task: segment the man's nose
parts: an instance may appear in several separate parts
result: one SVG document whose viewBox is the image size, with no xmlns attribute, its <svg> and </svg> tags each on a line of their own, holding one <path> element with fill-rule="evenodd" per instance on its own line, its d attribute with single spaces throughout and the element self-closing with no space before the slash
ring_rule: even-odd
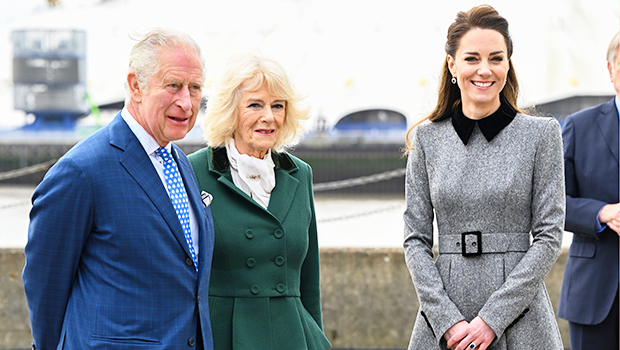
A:
<svg viewBox="0 0 620 350">
<path fill-rule="evenodd" d="M 192 102 L 190 94 L 189 87 L 185 86 L 179 90 L 177 94 L 178 98 L 177 99 L 176 104 L 185 111 L 190 111 L 192 108 Z"/>
</svg>

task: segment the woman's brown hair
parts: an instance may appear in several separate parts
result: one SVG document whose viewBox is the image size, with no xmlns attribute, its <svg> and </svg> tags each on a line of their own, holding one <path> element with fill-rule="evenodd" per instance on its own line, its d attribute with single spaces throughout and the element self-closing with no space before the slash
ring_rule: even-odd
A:
<svg viewBox="0 0 620 350">
<path fill-rule="evenodd" d="M 509 33 L 507 20 L 501 16 L 494 8 L 488 5 L 481 5 L 473 8 L 466 12 L 459 12 L 455 20 L 449 27 L 445 47 L 446 54 L 455 57 L 460 43 L 463 36 L 471 30 L 477 28 L 494 30 L 500 33 L 504 38 L 507 49 L 507 54 L 509 61 L 509 68 L 505 86 L 500 93 L 500 97 L 512 106 L 516 111 L 521 112 L 517 106 L 518 90 L 518 83 L 513 65 L 511 59 L 513 51 L 513 44 Z M 428 120 L 432 122 L 443 120 L 452 116 L 455 109 L 461 101 L 460 90 L 457 84 L 451 84 L 451 74 L 449 70 L 447 58 L 444 63 L 440 78 L 437 103 L 433 111 L 427 116 L 410 127 L 406 135 L 407 152 L 412 149 L 410 134 L 415 127 L 423 122 Z"/>
</svg>

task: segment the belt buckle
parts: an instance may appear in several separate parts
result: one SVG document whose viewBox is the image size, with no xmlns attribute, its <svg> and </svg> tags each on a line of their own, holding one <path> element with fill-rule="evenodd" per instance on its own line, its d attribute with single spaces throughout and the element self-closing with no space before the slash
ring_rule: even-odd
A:
<svg viewBox="0 0 620 350">
<path fill-rule="evenodd" d="M 482 246 L 481 231 L 474 231 L 472 232 L 465 232 L 461 234 L 461 240 L 462 256 L 468 257 L 473 256 L 482 255 Z M 467 236 L 475 236 L 476 240 L 472 242 L 468 246 Z M 471 249 L 467 249 L 470 245 L 475 251 L 472 252 Z"/>
</svg>

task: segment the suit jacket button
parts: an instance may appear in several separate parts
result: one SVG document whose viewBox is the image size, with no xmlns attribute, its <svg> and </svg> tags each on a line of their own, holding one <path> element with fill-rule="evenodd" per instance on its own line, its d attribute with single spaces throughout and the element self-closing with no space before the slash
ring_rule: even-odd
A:
<svg viewBox="0 0 620 350">
<path fill-rule="evenodd" d="M 245 235 L 248 239 L 252 239 L 253 238 L 255 234 L 254 234 L 253 230 L 249 229 L 247 231 L 246 229 Z"/>
<path fill-rule="evenodd" d="M 185 261 L 186 265 L 191 266 L 193 266 L 193 263 L 192 259 L 188 257 Z"/>
<path fill-rule="evenodd" d="M 286 287 L 283 283 L 279 283 L 278 285 L 277 283 L 276 290 L 280 293 L 284 293 L 286 291 Z"/>
<path fill-rule="evenodd" d="M 278 266 L 282 266 L 284 264 L 285 260 L 282 256 L 277 256 L 275 260 L 275 264 Z"/>
<path fill-rule="evenodd" d="M 193 347 L 195 345 L 195 341 L 194 338 L 190 338 L 188 341 L 188 345 Z"/>
<path fill-rule="evenodd" d="M 280 229 L 276 229 L 274 232 L 274 236 L 278 239 L 282 238 L 284 234 L 284 232 Z"/>
<path fill-rule="evenodd" d="M 253 258 L 248 258 L 246 261 L 246 265 L 250 268 L 254 267 L 256 264 L 256 260 Z"/>
<path fill-rule="evenodd" d="M 260 292 L 260 287 L 257 285 L 255 284 L 251 286 L 251 293 L 255 295 L 259 294 Z"/>
</svg>

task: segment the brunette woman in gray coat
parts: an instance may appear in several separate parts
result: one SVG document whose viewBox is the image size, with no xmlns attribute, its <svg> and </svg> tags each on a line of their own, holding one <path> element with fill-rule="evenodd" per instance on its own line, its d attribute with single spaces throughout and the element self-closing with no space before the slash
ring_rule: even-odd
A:
<svg viewBox="0 0 620 350">
<path fill-rule="evenodd" d="M 508 23 L 491 6 L 481 6 L 459 14 L 448 30 L 447 55 L 442 74 L 437 105 L 429 116 L 409 130 L 407 137 L 408 153 L 404 247 L 406 260 L 421 305 L 412 333 L 409 349 L 488 349 L 559 350 L 563 348 L 554 313 L 543 281 L 560 253 L 564 222 L 565 194 L 560 126 L 556 119 L 526 116 L 517 107 L 518 84 L 511 60 L 512 44 L 508 31 Z M 439 255 L 433 260 L 433 219 L 437 222 Z"/>
</svg>

